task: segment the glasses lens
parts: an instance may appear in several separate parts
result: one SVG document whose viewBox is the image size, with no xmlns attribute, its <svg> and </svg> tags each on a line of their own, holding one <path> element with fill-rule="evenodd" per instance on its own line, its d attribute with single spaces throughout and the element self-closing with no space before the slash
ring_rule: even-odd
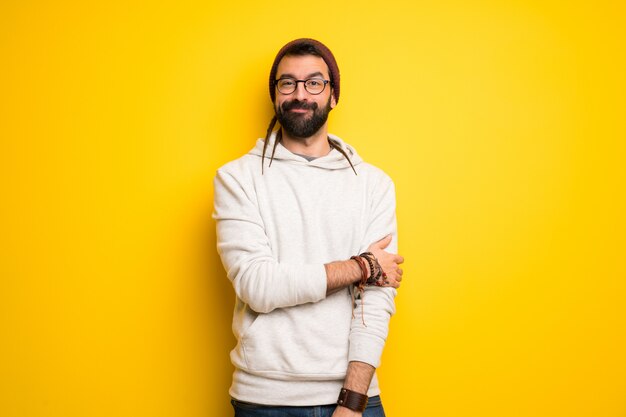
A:
<svg viewBox="0 0 626 417">
<path fill-rule="evenodd" d="M 321 93 L 324 89 L 325 87 L 325 83 L 323 79 L 317 79 L 313 78 L 313 79 L 306 80 L 305 85 L 306 90 L 310 93 L 313 94 L 317 94 Z"/>
<path fill-rule="evenodd" d="M 296 90 L 296 86 L 297 84 L 295 80 L 287 78 L 283 78 L 285 79 L 279 79 L 277 82 L 277 87 L 279 91 L 280 92 L 284 94 L 289 94 Z"/>
</svg>

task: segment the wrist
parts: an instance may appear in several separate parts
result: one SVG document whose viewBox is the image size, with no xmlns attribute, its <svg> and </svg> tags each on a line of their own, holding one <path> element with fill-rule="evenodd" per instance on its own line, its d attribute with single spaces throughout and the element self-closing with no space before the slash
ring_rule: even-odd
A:
<svg viewBox="0 0 626 417">
<path fill-rule="evenodd" d="M 358 256 L 364 259 L 369 266 L 370 273 L 367 280 L 365 284 L 370 285 L 383 286 L 386 278 L 386 275 L 377 259 L 372 252 L 364 252 Z"/>
<path fill-rule="evenodd" d="M 361 271 L 361 276 L 360 280 L 352 282 L 362 289 L 364 286 L 370 286 L 374 285 L 379 286 L 383 286 L 388 283 L 386 279 L 387 277 L 376 257 L 370 252 L 365 252 L 351 257 L 350 260 L 354 260 Z"/>
<path fill-rule="evenodd" d="M 357 264 L 358 278 L 352 281 L 356 284 L 364 283 L 368 278 L 370 276 L 371 272 L 370 268 L 366 259 L 359 255 L 351 256 L 350 260 L 354 261 Z"/>
<path fill-rule="evenodd" d="M 351 410 L 347 408 L 341 406 L 337 406 L 334 411 L 332 415 L 332 417 L 359 417 L 363 416 L 363 413 Z"/>
<path fill-rule="evenodd" d="M 340 391 L 339 396 L 337 401 L 337 405 L 343 407 L 355 412 L 362 413 L 365 409 L 367 405 L 368 400 L 368 396 L 365 394 L 350 390 L 350 389 L 343 387 Z"/>
</svg>

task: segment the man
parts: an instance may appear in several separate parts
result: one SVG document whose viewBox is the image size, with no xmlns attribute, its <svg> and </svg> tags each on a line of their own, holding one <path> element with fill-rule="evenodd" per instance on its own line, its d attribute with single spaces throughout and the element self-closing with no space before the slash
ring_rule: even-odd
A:
<svg viewBox="0 0 626 417">
<path fill-rule="evenodd" d="M 375 373 L 387 335 L 389 319 L 395 311 L 394 299 L 402 274 L 402 256 L 396 255 L 397 241 L 394 186 L 389 177 L 377 168 L 364 162 L 352 147 L 328 132 L 327 114 L 337 105 L 340 91 L 339 69 L 332 53 L 325 45 L 313 39 L 297 39 L 284 46 L 277 55 L 270 72 L 270 95 L 276 111 L 264 140 L 259 139 L 250 153 L 219 168 L 215 180 L 215 209 L 218 237 L 218 251 L 236 293 L 233 330 L 238 342 L 230 355 L 235 368 L 230 393 L 236 416 L 384 416 Z M 281 128 L 272 131 L 277 120 Z"/>
</svg>

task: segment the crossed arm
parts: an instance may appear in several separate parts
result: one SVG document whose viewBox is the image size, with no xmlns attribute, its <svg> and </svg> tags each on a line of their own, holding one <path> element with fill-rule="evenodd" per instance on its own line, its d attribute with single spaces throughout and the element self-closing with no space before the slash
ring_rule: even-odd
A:
<svg viewBox="0 0 626 417">
<path fill-rule="evenodd" d="M 383 251 L 391 241 L 391 236 L 387 236 L 381 240 L 372 244 L 368 249 L 377 259 L 387 276 L 388 286 L 399 288 L 403 272 L 399 265 L 405 261 L 402 256 Z M 333 262 L 325 265 L 327 276 L 327 292 L 328 294 L 350 285 L 359 280 L 361 273 L 359 266 L 353 260 Z M 366 394 L 368 390 L 375 371 L 374 366 L 360 361 L 351 361 L 349 364 L 343 386 L 348 389 L 359 393 Z M 333 414 L 333 417 L 342 417 L 359 416 L 362 414 L 343 407 L 338 406 Z"/>
<path fill-rule="evenodd" d="M 272 254 L 262 219 L 254 203 L 233 177 L 218 172 L 216 179 L 216 211 L 214 216 L 218 221 L 218 235 L 232 237 L 219 241 L 218 247 L 229 277 L 232 281 L 237 295 L 257 313 L 268 313 L 275 309 L 320 301 L 328 295 L 361 281 L 361 270 L 356 261 L 348 259 L 324 264 L 290 264 L 277 262 Z M 393 313 L 393 298 L 402 278 L 402 271 L 399 266 L 403 261 L 402 257 L 385 250 L 393 239 L 391 235 L 371 244 L 366 250 L 374 254 L 387 276 L 386 288 L 366 288 L 365 302 L 377 300 L 377 306 L 365 307 L 365 318 L 369 326 L 360 326 L 361 320 L 354 320 L 350 336 L 351 352 L 344 387 L 363 394 L 367 393 L 386 336 L 388 319 Z M 395 204 L 379 204 L 373 208 L 373 215 L 364 239 L 377 239 L 384 233 L 395 232 Z M 393 187 L 391 183 L 380 196 L 382 201 L 395 201 Z M 336 416 L 359 415 L 344 407 L 337 407 Z M 365 346 L 370 346 L 366 351 L 361 350 Z M 395 250 L 395 241 L 390 250 Z"/>
<path fill-rule="evenodd" d="M 327 277 L 327 295 L 349 286 L 359 281 L 361 276 L 361 269 L 355 261 L 350 260 L 344 261 L 336 261 L 324 265 Z M 387 276 L 388 284 L 384 285 L 395 288 L 399 288 L 403 272 L 399 265 L 405 261 L 402 256 L 384 251 L 391 241 L 391 234 L 377 242 L 371 244 L 368 249 L 376 258 Z M 366 266 L 369 273 L 369 266 L 366 262 Z"/>
</svg>

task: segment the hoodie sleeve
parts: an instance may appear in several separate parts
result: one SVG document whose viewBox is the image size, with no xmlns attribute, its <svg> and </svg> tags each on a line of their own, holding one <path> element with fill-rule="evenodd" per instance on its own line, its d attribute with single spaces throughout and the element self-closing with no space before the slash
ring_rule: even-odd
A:
<svg viewBox="0 0 626 417">
<path fill-rule="evenodd" d="M 358 361 L 370 364 L 376 368 L 380 365 L 380 359 L 387 336 L 390 318 L 395 312 L 394 299 L 397 293 L 395 288 L 370 286 L 366 288 L 361 297 L 356 299 L 355 314 L 351 325 L 350 340 L 349 361 Z M 373 201 L 371 215 L 362 245 L 362 250 L 366 249 L 370 244 L 379 240 L 390 234 L 392 235 L 392 241 L 385 250 L 392 253 L 397 253 L 397 226 L 395 210 L 395 190 L 394 185 L 390 178 L 385 175 L 370 195 L 378 197 Z"/>
<path fill-rule="evenodd" d="M 217 233 L 217 248 L 228 276 L 234 287 L 237 296 L 253 310 L 259 313 L 267 313 L 277 308 L 288 307 L 311 302 L 316 302 L 325 298 L 327 285 L 326 272 L 323 264 L 297 264 L 279 263 L 273 254 L 256 201 L 253 186 L 246 187 L 227 172 L 218 169 L 214 182 L 214 210 L 213 217 L 216 221 Z"/>
</svg>

